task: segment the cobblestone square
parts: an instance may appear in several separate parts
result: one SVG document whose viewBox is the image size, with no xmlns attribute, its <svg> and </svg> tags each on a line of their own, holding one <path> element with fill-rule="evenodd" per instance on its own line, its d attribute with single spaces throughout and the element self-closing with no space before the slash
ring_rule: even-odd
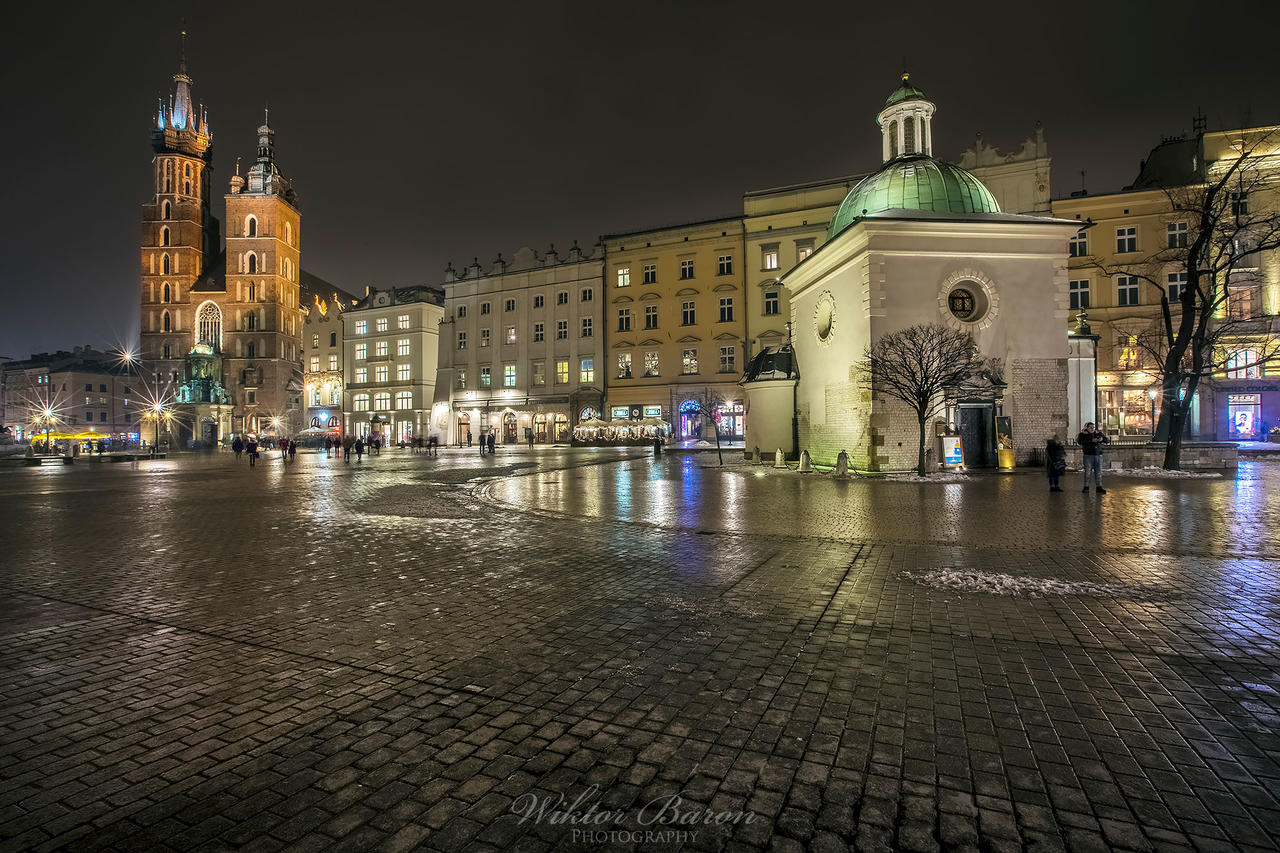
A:
<svg viewBox="0 0 1280 853">
<path fill-rule="evenodd" d="M 713 452 L 645 456 L 614 450 L 503 451 L 489 458 L 447 448 L 438 459 L 392 449 L 354 465 L 310 453 L 249 468 L 223 453 L 138 463 L 0 468 L 0 554 L 0 848 L 7 850 L 955 850 L 1275 850 L 1280 843 L 1280 657 L 1277 648 L 1280 462 L 1244 462 L 1237 477 L 1183 480 L 1109 479 L 1107 495 L 1079 494 L 1077 477 L 1053 495 L 1038 474 L 986 475 L 947 485 L 782 474 L 739 464 L 716 470 Z"/>
</svg>

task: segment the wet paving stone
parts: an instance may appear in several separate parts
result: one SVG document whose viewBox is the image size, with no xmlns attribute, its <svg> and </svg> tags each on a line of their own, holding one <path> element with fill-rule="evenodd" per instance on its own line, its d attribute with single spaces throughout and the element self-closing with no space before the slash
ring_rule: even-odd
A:
<svg viewBox="0 0 1280 853">
<path fill-rule="evenodd" d="M 437 460 L 391 449 L 356 466 L 310 454 L 250 470 L 221 454 L 115 466 L 0 467 L 0 849 L 96 850 L 1003 849 L 1083 850 L 1274 849 L 1280 844 L 1280 542 L 1280 463 L 1246 463 L 1236 479 L 1173 481 L 1112 479 L 1108 495 L 1047 494 L 1043 478 L 1023 473 L 942 486 L 766 473 L 740 465 L 712 470 L 713 454 L 668 454 L 658 460 L 611 450 L 504 451 L 491 458 L 446 449 Z M 575 803 L 617 819 L 601 827 L 550 818 Z M 1024 592 L 1001 595 L 999 577 L 1015 578 Z M 957 587 L 934 585 L 932 571 L 965 580 Z"/>
</svg>

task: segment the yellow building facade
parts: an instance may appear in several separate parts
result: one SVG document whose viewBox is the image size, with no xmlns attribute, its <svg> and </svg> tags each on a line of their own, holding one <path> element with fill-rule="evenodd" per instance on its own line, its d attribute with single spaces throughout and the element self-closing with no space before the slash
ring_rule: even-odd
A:
<svg viewBox="0 0 1280 853">
<path fill-rule="evenodd" d="M 604 237 L 604 325 L 607 332 L 604 361 L 606 396 L 604 418 L 612 420 L 658 417 L 671 424 L 675 440 L 714 440 L 715 434 L 704 412 L 718 410 L 722 440 L 742 440 L 745 423 L 744 394 L 738 384 L 746 355 L 746 320 L 751 304 L 747 291 L 743 221 L 736 217 Z"/>
</svg>

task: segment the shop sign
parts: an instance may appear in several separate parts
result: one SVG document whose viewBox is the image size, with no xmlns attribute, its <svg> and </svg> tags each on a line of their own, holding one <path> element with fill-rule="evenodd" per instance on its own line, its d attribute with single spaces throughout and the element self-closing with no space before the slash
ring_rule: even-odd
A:
<svg viewBox="0 0 1280 853">
<path fill-rule="evenodd" d="M 1235 392 L 1257 393 L 1266 392 L 1273 392 L 1280 390 L 1280 386 L 1272 385 L 1248 385 L 1244 386 L 1231 386 L 1228 390 Z"/>
<path fill-rule="evenodd" d="M 644 417 L 653 417 L 660 418 L 662 413 L 661 406 L 643 406 L 643 413 Z"/>
<path fill-rule="evenodd" d="M 623 419 L 628 418 L 630 410 L 625 406 L 618 406 L 611 409 L 611 417 L 614 419 Z"/>
</svg>

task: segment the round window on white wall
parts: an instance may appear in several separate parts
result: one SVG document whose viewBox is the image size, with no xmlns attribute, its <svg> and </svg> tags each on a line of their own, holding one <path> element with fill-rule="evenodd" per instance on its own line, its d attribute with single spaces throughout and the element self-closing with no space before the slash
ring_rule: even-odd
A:
<svg viewBox="0 0 1280 853">
<path fill-rule="evenodd" d="M 970 269 L 955 272 L 944 280 L 938 293 L 938 308 L 945 321 L 958 328 L 973 328 L 984 329 L 991 325 L 998 312 L 999 294 L 989 277 L 975 270 Z"/>
<path fill-rule="evenodd" d="M 819 297 L 816 303 L 814 313 L 814 330 L 819 343 L 828 343 L 831 339 L 834 331 L 835 311 L 834 297 L 828 292 L 823 292 Z"/>
</svg>

